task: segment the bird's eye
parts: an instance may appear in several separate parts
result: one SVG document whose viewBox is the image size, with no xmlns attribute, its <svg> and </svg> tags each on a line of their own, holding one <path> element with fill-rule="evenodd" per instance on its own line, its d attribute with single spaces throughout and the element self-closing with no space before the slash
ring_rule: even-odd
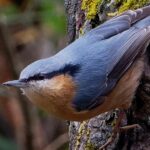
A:
<svg viewBox="0 0 150 150">
<path fill-rule="evenodd" d="M 44 80 L 45 79 L 45 75 L 43 74 L 38 74 L 34 76 L 31 78 L 34 80 Z"/>
<path fill-rule="evenodd" d="M 36 76 L 35 75 L 35 80 L 44 80 L 45 76 L 41 74 L 40 74 Z"/>
<path fill-rule="evenodd" d="M 26 80 L 25 78 L 26 82 L 32 81 L 43 80 L 47 77 L 46 76 L 45 74 L 37 74 L 33 76 L 32 76 L 27 79 Z"/>
</svg>

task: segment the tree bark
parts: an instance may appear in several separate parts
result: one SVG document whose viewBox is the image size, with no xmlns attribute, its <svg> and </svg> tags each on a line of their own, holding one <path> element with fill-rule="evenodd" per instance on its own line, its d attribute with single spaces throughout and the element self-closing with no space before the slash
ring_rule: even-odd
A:
<svg viewBox="0 0 150 150">
<path fill-rule="evenodd" d="M 70 142 L 69 146 L 71 150 L 80 150 L 87 149 L 85 150 L 103 149 L 130 150 L 128 149 L 135 150 L 133 149 L 140 150 L 146 150 L 150 149 L 150 66 L 149 68 L 150 60 L 145 58 L 145 69 L 142 76 L 141 83 L 138 88 L 134 100 L 133 98 L 133 103 L 130 109 L 124 112 L 123 118 L 120 123 L 120 126 L 123 126 L 135 124 L 139 124 L 142 128 L 135 128 L 121 132 L 117 132 L 114 135 L 114 130 L 118 121 L 120 112 L 121 110 L 116 109 L 115 111 L 107 112 L 89 120 L 82 122 L 70 122 L 69 131 Z M 91 0 L 65 0 L 65 6 L 67 15 L 68 23 L 68 43 L 73 42 L 77 37 L 81 36 L 87 32 L 91 29 L 95 27 L 111 17 L 124 11 L 128 9 L 135 9 L 144 6 L 149 3 L 149 0 L 142 1 L 138 0 L 127 1 L 123 0 L 119 1 L 110 0 L 112 1 L 104 0 L 95 1 Z M 150 57 L 150 46 L 147 49 L 147 56 Z M 112 140 L 109 139 L 112 137 Z"/>
</svg>

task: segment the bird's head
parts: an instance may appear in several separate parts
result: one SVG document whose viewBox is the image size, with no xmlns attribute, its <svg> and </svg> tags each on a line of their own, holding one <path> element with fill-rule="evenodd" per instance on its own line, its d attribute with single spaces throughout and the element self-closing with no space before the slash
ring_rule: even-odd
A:
<svg viewBox="0 0 150 150">
<path fill-rule="evenodd" d="M 19 80 L 9 81 L 4 83 L 4 85 L 9 86 L 20 88 L 27 97 L 35 104 L 50 112 L 55 113 L 56 116 L 57 114 L 57 110 L 61 110 L 61 108 L 63 112 L 64 110 L 63 106 L 68 107 L 68 109 L 72 109 L 73 108 L 69 108 L 71 104 L 71 100 L 72 100 L 75 94 L 76 88 L 76 86 L 73 78 L 79 69 L 79 65 L 67 64 L 63 64 L 59 62 L 54 61 L 53 56 L 52 58 L 44 59 L 37 61 L 33 63 L 28 66 L 21 72 Z"/>
</svg>

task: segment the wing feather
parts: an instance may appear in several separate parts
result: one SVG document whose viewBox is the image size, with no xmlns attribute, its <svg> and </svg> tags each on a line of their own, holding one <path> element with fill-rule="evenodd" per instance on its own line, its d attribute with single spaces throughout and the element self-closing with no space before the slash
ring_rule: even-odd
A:
<svg viewBox="0 0 150 150">
<path fill-rule="evenodd" d="M 109 73 L 107 77 L 108 79 L 108 84 L 114 85 L 111 82 L 115 83 L 114 87 L 115 86 L 117 82 L 124 74 L 130 67 L 137 58 L 141 56 L 145 51 L 147 47 L 150 42 L 150 28 L 146 28 L 148 29 L 143 29 L 136 34 L 123 45 L 122 50 L 123 48 L 127 49 L 123 56 L 120 59 L 118 63 L 114 66 L 113 70 Z M 102 92 L 106 93 L 111 91 L 113 87 L 112 86 L 109 90 L 107 89 L 106 91 L 106 89 Z"/>
<path fill-rule="evenodd" d="M 148 45 L 150 42 L 150 27 L 142 29 L 141 29 L 130 38 L 120 49 L 126 49 L 126 51 L 122 57 L 121 57 L 119 61 L 114 67 L 112 71 L 107 75 L 107 79 L 104 85 L 100 85 L 104 87 L 100 92 L 101 93 L 95 96 L 87 106 L 87 109 L 92 109 L 96 107 L 102 103 L 103 101 L 103 97 L 110 93 L 115 86 L 119 80 L 130 67 L 137 58 L 141 56 L 141 54 L 143 54 L 148 46 Z"/>
<path fill-rule="evenodd" d="M 150 12 L 150 6 L 146 6 L 146 7 L 139 9 L 138 9 L 134 11 L 130 10 L 125 12 L 122 14 L 111 19 L 107 21 L 103 24 L 97 27 L 86 34 L 87 38 L 89 35 L 91 39 L 93 35 L 93 41 L 94 39 L 103 40 L 109 38 L 130 28 L 132 25 L 133 24 L 142 19 L 148 16 L 149 16 Z M 97 38 L 94 38 L 95 37 Z"/>
</svg>

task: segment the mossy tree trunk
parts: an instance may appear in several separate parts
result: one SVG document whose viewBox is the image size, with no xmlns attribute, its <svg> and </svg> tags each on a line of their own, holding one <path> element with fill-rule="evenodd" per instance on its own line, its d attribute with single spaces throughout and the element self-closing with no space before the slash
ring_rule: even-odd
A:
<svg viewBox="0 0 150 150">
<path fill-rule="evenodd" d="M 141 82 L 134 99 L 132 105 L 130 109 L 126 111 L 121 122 L 121 126 L 124 126 L 134 124 L 139 124 L 143 129 L 136 128 L 128 130 L 125 132 L 120 132 L 114 135 L 113 132 L 116 126 L 115 126 L 119 116 L 120 110 L 116 110 L 102 114 L 98 116 L 87 121 L 81 122 L 82 123 L 76 122 L 70 122 L 69 130 L 70 140 L 70 146 L 69 146 L 71 150 L 84 150 L 82 149 L 91 150 L 98 149 L 107 143 L 111 136 L 114 139 L 104 148 L 109 150 L 116 149 L 120 150 L 122 149 L 127 150 L 131 149 L 142 150 L 146 150 L 150 149 L 150 75 L 149 60 L 145 60 L 145 70 L 142 77 Z M 94 0 L 65 0 L 65 4 L 67 16 L 68 24 L 68 43 L 70 43 L 80 36 L 81 36 L 93 28 L 102 23 L 109 18 L 129 9 L 135 9 L 147 5 L 149 2 L 149 0 L 143 0 L 145 1 L 137 0 Z M 148 57 L 150 51 L 148 47 L 147 52 Z"/>
</svg>

